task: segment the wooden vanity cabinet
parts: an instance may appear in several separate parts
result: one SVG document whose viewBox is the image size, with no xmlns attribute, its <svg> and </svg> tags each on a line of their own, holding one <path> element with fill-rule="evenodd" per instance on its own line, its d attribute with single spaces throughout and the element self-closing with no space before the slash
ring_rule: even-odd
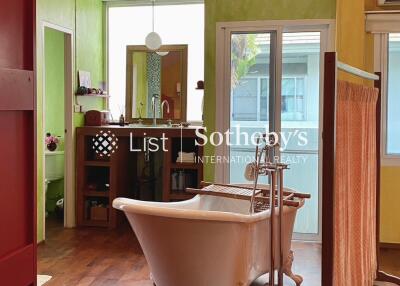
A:
<svg viewBox="0 0 400 286">
<path fill-rule="evenodd" d="M 195 140 L 199 141 L 194 128 L 186 128 L 182 129 L 176 128 L 134 128 L 114 126 L 103 126 L 101 127 L 83 127 L 77 128 L 76 167 L 77 225 L 83 226 L 115 227 L 125 219 L 123 213 L 112 208 L 112 201 L 118 197 L 125 197 L 137 199 L 136 194 L 139 187 L 142 182 L 139 175 L 141 171 L 138 165 L 144 154 L 145 138 L 162 138 L 164 132 L 166 152 L 158 153 L 158 158 L 162 159 L 160 170 L 154 170 L 155 178 L 159 185 L 161 194 L 158 199 L 165 202 L 185 200 L 194 197 L 183 190 L 172 190 L 173 176 L 182 175 L 186 178 L 186 187 L 200 187 L 200 183 L 203 179 L 203 166 L 202 162 L 188 163 L 182 163 L 176 162 L 180 151 L 196 153 L 196 158 L 203 158 L 203 147 L 195 145 Z M 100 155 L 113 142 L 117 142 L 111 147 L 114 152 L 110 156 L 106 154 Z M 110 141 L 106 143 L 96 152 L 93 147 L 97 148 L 106 139 L 102 137 L 111 137 Z M 131 151 L 131 148 L 142 151 Z M 161 139 L 157 139 L 159 143 L 161 146 Z"/>
</svg>

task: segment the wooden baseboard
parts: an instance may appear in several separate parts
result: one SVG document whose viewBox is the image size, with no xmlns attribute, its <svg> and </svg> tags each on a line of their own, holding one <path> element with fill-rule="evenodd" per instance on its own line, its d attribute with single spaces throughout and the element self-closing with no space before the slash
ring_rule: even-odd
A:
<svg viewBox="0 0 400 286">
<path fill-rule="evenodd" d="M 399 249 L 400 251 L 400 243 L 387 243 L 381 242 L 379 245 L 381 249 Z"/>
</svg>

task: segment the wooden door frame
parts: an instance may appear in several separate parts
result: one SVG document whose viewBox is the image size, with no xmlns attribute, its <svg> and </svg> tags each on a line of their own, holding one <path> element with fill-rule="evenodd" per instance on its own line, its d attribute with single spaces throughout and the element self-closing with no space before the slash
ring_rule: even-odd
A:
<svg viewBox="0 0 400 286">
<path fill-rule="evenodd" d="M 64 227 L 73 227 L 76 225 L 75 216 L 75 183 L 74 172 L 75 158 L 74 154 L 75 146 L 74 142 L 75 134 L 74 122 L 73 118 L 74 102 L 74 34 L 72 30 L 43 20 L 41 24 L 42 42 L 42 59 L 43 63 L 42 76 L 42 113 L 43 131 L 45 135 L 45 101 L 46 97 L 45 90 L 46 73 L 45 64 L 45 30 L 48 28 L 64 33 L 64 45 L 65 75 L 64 79 L 65 85 L 64 91 L 65 109 L 64 107 L 65 117 L 64 150 L 65 166 L 64 175 Z M 42 162 L 43 170 L 41 179 L 43 183 L 43 213 L 43 237 L 45 240 L 45 203 L 46 199 L 45 194 L 45 154 L 43 151 Z M 39 146 L 39 148 L 45 149 L 44 146 Z"/>
</svg>

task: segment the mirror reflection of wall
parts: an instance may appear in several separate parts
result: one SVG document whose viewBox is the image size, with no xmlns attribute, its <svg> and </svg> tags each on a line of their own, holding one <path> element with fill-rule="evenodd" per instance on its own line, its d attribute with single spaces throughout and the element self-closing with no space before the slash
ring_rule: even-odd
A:
<svg viewBox="0 0 400 286">
<path fill-rule="evenodd" d="M 144 46 L 127 46 L 127 77 L 126 112 L 128 121 L 134 122 L 140 119 L 150 119 L 154 118 L 154 111 L 157 118 L 179 122 L 185 120 L 186 91 L 187 67 L 187 45 L 175 45 L 173 46 L 165 46 L 159 51 L 155 52 L 147 50 Z"/>
</svg>

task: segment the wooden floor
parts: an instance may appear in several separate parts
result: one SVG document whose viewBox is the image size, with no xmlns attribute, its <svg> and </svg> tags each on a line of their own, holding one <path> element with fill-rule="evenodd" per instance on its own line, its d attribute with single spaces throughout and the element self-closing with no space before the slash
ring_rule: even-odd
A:
<svg viewBox="0 0 400 286">
<path fill-rule="evenodd" d="M 149 278 L 149 270 L 139 244 L 129 226 L 125 226 L 119 229 L 112 230 L 97 228 L 88 228 L 66 229 L 62 228 L 61 224 L 50 221 L 46 224 L 47 231 L 46 242 L 38 246 L 38 274 L 50 275 L 53 277 L 45 286 L 75 285 L 107 285 L 153 286 Z M 294 243 L 295 259 L 294 272 L 303 276 L 305 281 L 302 285 L 313 286 L 320 286 L 320 244 Z M 287 279 L 285 285 L 296 285 Z"/>
<path fill-rule="evenodd" d="M 50 220 L 47 224 L 47 241 L 38 246 L 38 274 L 52 275 L 53 277 L 45 286 L 76 285 L 109 285 L 149 286 L 153 285 L 149 278 L 149 270 L 139 244 L 128 225 L 115 230 L 95 228 L 64 229 L 60 224 Z M 292 247 L 295 253 L 295 260 L 293 268 L 294 273 L 302 275 L 304 279 L 303 286 L 320 286 L 320 272 L 321 248 L 319 244 L 312 243 L 294 242 Z M 382 265 L 393 274 L 396 270 L 400 275 L 400 251 L 396 253 L 389 251 L 383 251 Z M 296 285 L 289 280 L 285 280 L 285 285 Z"/>
<path fill-rule="evenodd" d="M 380 263 L 382 270 L 389 274 L 400 277 L 400 249 L 392 249 L 382 248 L 380 251 L 381 256 Z"/>
</svg>

